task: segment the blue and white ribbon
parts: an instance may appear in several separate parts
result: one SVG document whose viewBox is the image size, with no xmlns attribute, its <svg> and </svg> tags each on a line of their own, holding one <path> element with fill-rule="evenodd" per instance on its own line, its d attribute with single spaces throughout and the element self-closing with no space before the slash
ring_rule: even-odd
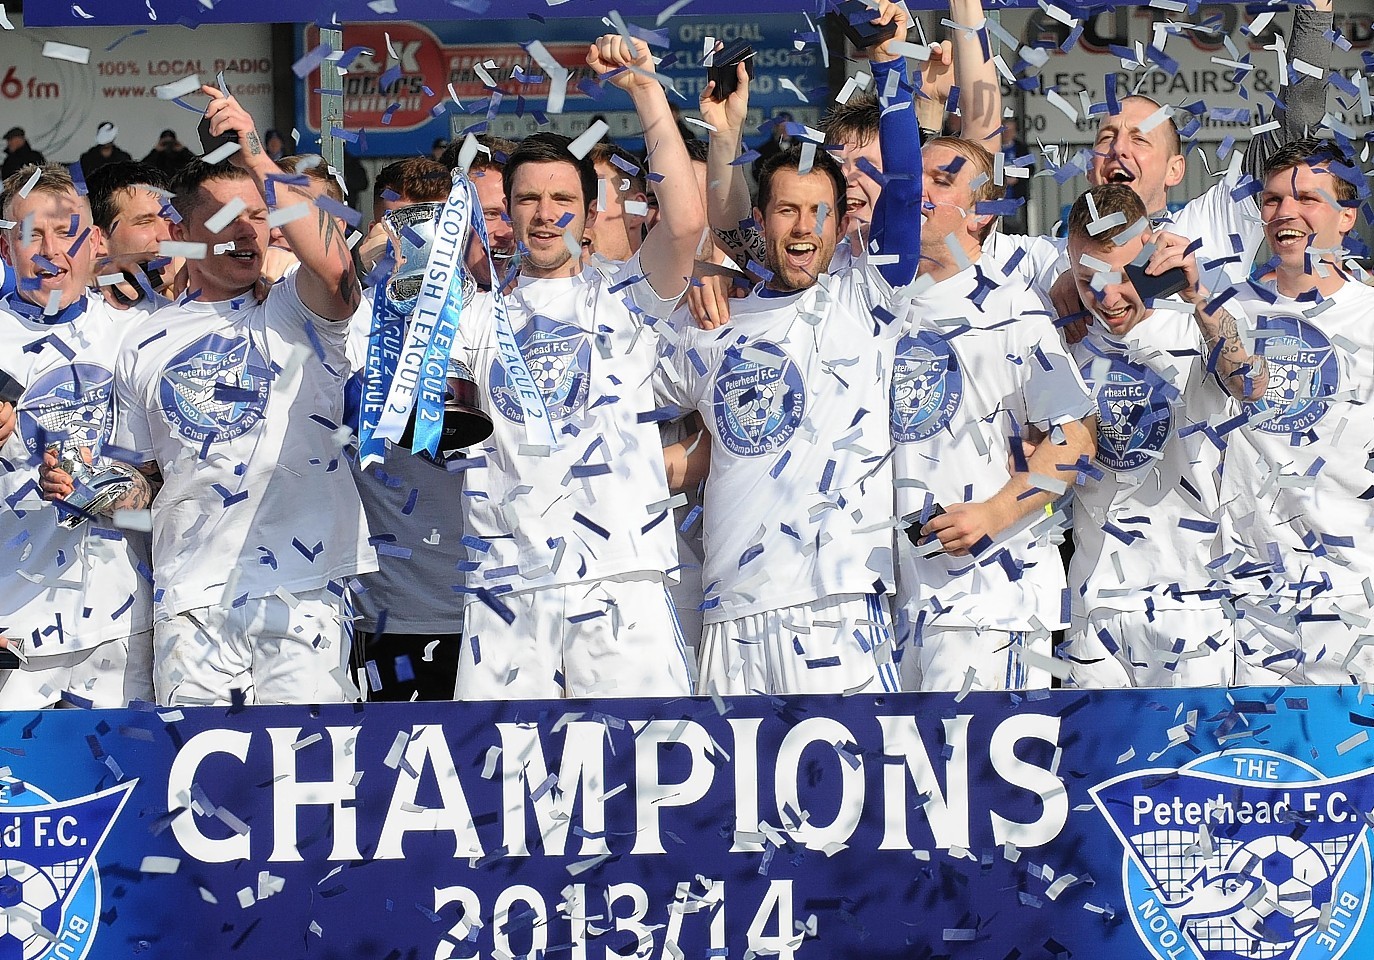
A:
<svg viewBox="0 0 1374 960">
<path fill-rule="evenodd" d="M 501 274 L 497 271 L 483 217 L 479 215 L 474 218 L 476 232 L 487 259 L 492 282 L 493 314 L 499 357 L 507 375 L 508 382 L 516 394 L 522 409 L 527 441 L 533 445 L 556 447 L 557 442 L 544 399 L 524 359 L 510 323 L 509 312 L 501 289 L 505 281 Z"/>
<path fill-rule="evenodd" d="M 373 297 L 373 316 L 359 407 L 359 464 L 364 469 L 373 464 L 381 464 L 385 457 L 385 439 L 376 433 L 400 356 L 405 327 L 405 317 L 392 310 L 386 294 L 386 282 L 381 282 L 375 287 Z M 392 258 L 393 252 L 389 242 L 385 257 Z"/>
<path fill-rule="evenodd" d="M 455 307 L 461 308 L 462 265 L 465 258 L 471 224 L 472 194 L 467 179 L 457 178 L 452 187 L 431 240 L 419 295 L 409 320 L 400 361 L 390 387 L 377 434 L 395 442 L 399 441 L 415 408 L 417 420 L 413 450 L 430 449 L 420 435 L 431 437 L 436 449 L 442 420 L 447 368 L 457 323 L 456 309 L 444 320 L 445 306 L 456 296 Z"/>
</svg>

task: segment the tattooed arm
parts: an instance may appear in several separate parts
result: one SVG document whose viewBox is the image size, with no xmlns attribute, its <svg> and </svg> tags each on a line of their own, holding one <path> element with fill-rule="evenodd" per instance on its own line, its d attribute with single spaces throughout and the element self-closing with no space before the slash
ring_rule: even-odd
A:
<svg viewBox="0 0 1374 960">
<path fill-rule="evenodd" d="M 1203 335 L 1207 350 L 1207 361 L 1210 366 L 1215 356 L 1215 371 L 1229 392 L 1239 399 L 1249 401 L 1261 399 L 1268 388 L 1268 365 L 1264 357 L 1247 349 L 1235 316 L 1221 305 L 1209 308 L 1209 304 L 1200 299 L 1194 303 L 1196 321 Z"/>
<path fill-rule="evenodd" d="M 296 280 L 297 290 L 304 305 L 318 316 L 337 321 L 348 321 L 361 302 L 361 292 L 351 252 L 346 242 L 344 225 L 325 210 L 315 206 L 313 196 L 304 188 L 269 179 L 283 173 L 266 153 L 251 117 L 233 97 L 227 97 L 215 87 L 206 85 L 201 90 L 212 98 L 206 113 L 212 134 L 220 135 L 228 131 L 237 131 L 241 148 L 230 160 L 253 175 L 259 190 L 272 206 L 279 208 L 305 203 L 313 207 L 308 216 L 293 219 L 281 225 L 282 232 L 301 265 Z"/>
<path fill-rule="evenodd" d="M 137 467 L 117 461 L 112 461 L 107 464 L 111 469 L 124 473 L 134 482 L 131 488 L 119 499 L 110 505 L 105 514 L 110 515 L 119 510 L 147 510 L 164 483 L 159 466 L 156 462 L 147 462 Z M 57 457 L 50 451 L 44 454 L 43 462 L 39 469 L 40 487 L 44 499 L 51 501 L 64 500 L 74 492 L 73 478 L 59 466 Z M 82 452 L 89 460 L 89 450 Z"/>
</svg>

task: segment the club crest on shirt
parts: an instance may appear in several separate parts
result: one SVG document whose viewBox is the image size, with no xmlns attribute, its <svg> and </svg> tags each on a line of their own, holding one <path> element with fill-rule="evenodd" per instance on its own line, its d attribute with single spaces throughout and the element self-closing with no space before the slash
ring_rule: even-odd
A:
<svg viewBox="0 0 1374 960">
<path fill-rule="evenodd" d="M 1338 392 L 1340 379 L 1339 362 L 1329 338 L 1303 318 L 1286 315 L 1267 315 L 1259 318 L 1256 331 L 1257 349 L 1267 358 L 1269 375 L 1268 387 L 1263 398 L 1253 405 L 1259 411 L 1282 411 L 1265 417 L 1252 417 L 1256 428 L 1266 433 L 1287 435 L 1307 431 L 1324 417 L 1330 405 L 1328 398 Z"/>
<path fill-rule="evenodd" d="M 805 389 L 801 371 L 779 346 L 765 341 L 756 341 L 746 345 L 731 347 L 726 351 L 716 380 L 713 398 L 713 413 L 718 439 L 733 454 L 743 457 L 762 456 L 776 450 L 793 435 L 805 414 Z"/>
<path fill-rule="evenodd" d="M 552 421 L 566 420 L 582 408 L 589 395 L 591 348 L 587 333 L 570 324 L 537 315 L 515 335 L 518 346 Z M 506 369 L 498 357 L 492 361 L 489 373 L 489 389 L 494 409 L 512 423 L 524 424 L 524 414 L 518 393 L 511 383 Z"/>
<path fill-rule="evenodd" d="M 891 433 L 894 443 L 910 443 L 928 440 L 948 425 L 962 403 L 964 393 L 963 376 L 957 357 L 944 337 L 930 331 L 922 331 L 913 336 L 904 336 L 898 342 L 892 371 L 891 386 Z"/>
<path fill-rule="evenodd" d="M 95 448 L 102 438 L 112 383 L 112 372 L 93 363 L 77 362 L 59 366 L 40 375 L 26 390 L 17 412 L 19 428 L 29 454 L 37 456 L 49 444 L 63 439 L 72 445 Z"/>
<path fill-rule="evenodd" d="M 226 338 L 217 334 L 209 334 L 182 349 L 165 367 L 159 384 L 159 394 L 164 415 L 175 431 L 197 444 L 232 441 L 250 430 L 263 418 L 270 388 L 269 371 L 264 357 L 247 337 Z"/>
<path fill-rule="evenodd" d="M 1168 438 L 1172 427 L 1172 412 L 1166 392 L 1166 383 L 1150 369 L 1133 365 L 1118 355 L 1109 355 L 1086 362 L 1081 368 L 1082 377 L 1094 393 L 1098 415 L 1096 460 L 1113 471 L 1133 471 L 1154 463 Z M 1103 360 L 1108 364 L 1105 374 L 1102 369 Z"/>
</svg>

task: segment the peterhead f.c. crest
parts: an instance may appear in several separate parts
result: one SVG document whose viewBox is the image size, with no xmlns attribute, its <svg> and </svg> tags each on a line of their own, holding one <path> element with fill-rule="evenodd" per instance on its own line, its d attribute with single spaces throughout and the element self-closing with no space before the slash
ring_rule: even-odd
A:
<svg viewBox="0 0 1374 960">
<path fill-rule="evenodd" d="M 1371 867 L 1366 812 L 1374 806 L 1374 770 L 1329 779 L 1305 763 L 1267 750 L 1245 750 L 1204 756 L 1178 769 L 1140 771 L 1117 777 L 1091 788 L 1091 796 L 1124 847 L 1123 882 L 1128 911 L 1137 932 L 1154 957 L 1163 960 L 1332 960 L 1348 954 L 1365 919 L 1371 888 Z"/>
<path fill-rule="evenodd" d="M 1134 471 L 1155 462 L 1170 434 L 1172 415 L 1168 395 L 1171 391 L 1168 384 L 1147 367 L 1130 364 L 1121 355 L 1109 354 L 1084 364 L 1081 369 L 1083 377 L 1093 390 L 1098 404 L 1097 447 L 1096 460 L 1113 471 Z M 1104 372 L 1100 367 L 1103 361 L 1107 364 Z"/>
<path fill-rule="evenodd" d="M 718 439 L 731 453 L 741 457 L 764 456 L 781 447 L 795 432 L 805 415 L 805 390 L 801 370 L 780 346 L 765 341 L 757 341 L 744 346 L 731 347 L 725 352 L 715 384 L 712 410 Z"/>
<path fill-rule="evenodd" d="M 1303 318 L 1283 315 L 1271 315 L 1258 318 L 1256 338 L 1258 351 L 1266 358 L 1268 369 L 1268 385 L 1263 398 L 1254 405 L 1260 411 L 1279 411 L 1266 417 L 1256 418 L 1256 428 L 1266 433 L 1288 435 L 1309 430 L 1323 418 L 1330 406 L 1330 398 L 1339 391 L 1340 375 L 1339 361 L 1329 338 Z"/>
<path fill-rule="evenodd" d="M 89 955 L 100 926 L 101 888 L 96 857 L 137 782 L 130 782 L 98 793 L 59 802 L 32 785 L 7 777 L 0 779 L 0 960 L 81 960 Z"/>
<path fill-rule="evenodd" d="M 245 434 L 263 418 L 269 394 L 271 374 L 260 351 L 248 337 L 227 338 L 217 334 L 209 334 L 181 350 L 164 368 L 159 388 L 162 411 L 175 431 L 196 444 L 227 442 Z"/>
<path fill-rule="evenodd" d="M 591 352 L 590 337 L 577 326 L 536 314 L 526 326 L 516 333 L 517 344 L 552 421 L 566 420 L 582 409 L 589 395 Z M 493 408 L 509 421 L 520 425 L 525 422 L 524 410 L 517 390 L 511 383 L 505 366 L 498 357 L 491 362 L 488 383 Z"/>
<path fill-rule="evenodd" d="M 18 412 L 19 427 L 29 453 L 37 457 L 48 444 L 63 440 L 71 447 L 96 448 L 102 437 L 113 377 L 109 370 L 90 362 L 76 362 L 55 368 L 39 376 L 26 390 Z"/>
<path fill-rule="evenodd" d="M 891 435 L 894 443 L 910 443 L 928 440 L 946 427 L 961 405 L 964 393 L 963 376 L 956 355 L 945 338 L 934 332 L 924 330 L 913 336 L 904 336 L 898 341 L 891 379 Z"/>
</svg>

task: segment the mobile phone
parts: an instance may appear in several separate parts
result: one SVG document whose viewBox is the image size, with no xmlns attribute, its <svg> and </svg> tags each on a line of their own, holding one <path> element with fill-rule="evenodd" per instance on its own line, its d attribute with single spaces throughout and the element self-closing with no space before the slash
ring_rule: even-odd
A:
<svg viewBox="0 0 1374 960">
<path fill-rule="evenodd" d="M 23 395 L 25 387 L 9 374 L 0 369 L 0 401 L 16 406 Z"/>
<path fill-rule="evenodd" d="M 238 143 L 238 132 L 231 129 L 218 136 L 211 134 L 208 118 L 203 115 L 200 119 L 197 130 L 202 148 L 202 156 L 212 153 L 227 143 Z"/>
<path fill-rule="evenodd" d="M 860 0 L 844 0 L 835 4 L 833 10 L 825 16 L 839 28 L 856 48 L 865 49 L 873 47 L 895 36 L 898 26 L 894 21 L 883 25 L 876 25 L 872 23 L 877 11 Z"/>
<path fill-rule="evenodd" d="M 926 545 L 926 541 L 922 537 L 921 531 L 925 524 L 936 518 L 945 514 L 946 510 L 936 501 L 920 511 L 908 514 L 902 517 L 906 536 L 913 546 L 921 547 Z"/>
<path fill-rule="evenodd" d="M 736 40 L 724 48 L 715 52 L 712 58 L 712 65 L 707 68 L 708 80 L 715 83 L 711 97 L 712 101 L 721 102 L 727 99 L 738 87 L 737 66 L 742 60 L 745 64 L 747 76 L 752 79 L 754 75 L 754 50 L 748 43 L 742 40 Z"/>
<path fill-rule="evenodd" d="M 1144 265 L 1131 264 L 1124 266 L 1124 272 L 1134 286 L 1138 296 L 1145 302 L 1168 297 L 1187 289 L 1189 283 L 1183 267 L 1172 268 L 1159 275 L 1146 274 Z"/>
</svg>

